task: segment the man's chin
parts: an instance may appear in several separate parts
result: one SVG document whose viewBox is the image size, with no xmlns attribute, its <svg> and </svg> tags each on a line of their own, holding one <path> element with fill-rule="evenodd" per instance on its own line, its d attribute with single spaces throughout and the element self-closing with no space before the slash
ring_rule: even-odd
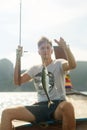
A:
<svg viewBox="0 0 87 130">
<path fill-rule="evenodd" d="M 44 56 L 43 59 L 46 60 L 48 59 L 48 56 Z"/>
</svg>

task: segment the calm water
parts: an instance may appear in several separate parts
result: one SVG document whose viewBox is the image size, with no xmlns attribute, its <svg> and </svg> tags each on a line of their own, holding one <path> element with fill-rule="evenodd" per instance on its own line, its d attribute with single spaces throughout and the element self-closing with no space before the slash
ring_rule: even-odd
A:
<svg viewBox="0 0 87 130">
<path fill-rule="evenodd" d="M 37 98 L 36 97 L 36 93 L 34 92 L 0 92 L 0 117 L 1 119 L 1 114 L 4 109 L 8 107 L 12 107 L 20 105 L 29 105 L 35 102 Z M 87 92 L 82 92 L 86 94 L 87 94 Z"/>
<path fill-rule="evenodd" d="M 11 107 L 21 105 L 28 105 L 34 103 L 36 99 L 36 93 L 34 92 L 29 93 L 31 92 L 0 92 L 0 116 L 1 118 L 1 114 L 3 110 L 4 109 L 8 107 Z"/>
</svg>

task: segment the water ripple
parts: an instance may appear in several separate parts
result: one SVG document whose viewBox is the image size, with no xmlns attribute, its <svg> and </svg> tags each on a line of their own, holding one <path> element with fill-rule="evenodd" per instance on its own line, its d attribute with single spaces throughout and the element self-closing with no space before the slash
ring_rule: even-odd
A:
<svg viewBox="0 0 87 130">
<path fill-rule="evenodd" d="M 4 109 L 8 107 L 16 106 L 21 105 L 29 105 L 35 102 L 36 98 L 36 93 L 34 92 L 0 92 L 0 116 L 1 118 L 1 114 Z"/>
</svg>

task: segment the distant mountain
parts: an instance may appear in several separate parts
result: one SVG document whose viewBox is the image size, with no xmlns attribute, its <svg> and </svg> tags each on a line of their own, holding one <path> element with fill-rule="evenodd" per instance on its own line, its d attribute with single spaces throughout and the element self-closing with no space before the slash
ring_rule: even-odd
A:
<svg viewBox="0 0 87 130">
<path fill-rule="evenodd" d="M 74 89 L 82 91 L 87 91 L 87 62 L 83 61 L 79 61 L 78 60 L 77 65 L 76 69 L 75 69 L 70 72 L 71 79 L 73 86 Z"/>
<path fill-rule="evenodd" d="M 0 62 L 0 92 L 11 92 L 12 91 L 17 92 L 21 91 L 19 92 L 26 91 L 35 91 L 35 89 L 33 83 L 34 82 L 29 82 L 24 84 L 20 86 L 18 86 L 14 85 L 13 77 L 14 71 L 13 65 L 11 61 L 5 58 L 3 59 L 1 59 Z M 22 71 L 24 71 L 23 69 Z"/>
<path fill-rule="evenodd" d="M 15 89 L 11 86 L 13 86 L 13 65 L 10 60 L 6 59 L 1 59 L 0 62 L 0 91 L 12 91 Z"/>
<path fill-rule="evenodd" d="M 36 91 L 34 87 L 33 80 L 32 82 L 28 82 L 20 86 L 16 86 L 14 85 L 13 76 L 14 70 L 13 65 L 11 61 L 7 59 L 1 59 L 0 62 L 0 92 L 12 92 L 10 91 L 19 92 L 23 92 L 32 91 Z M 76 69 L 72 70 L 70 73 L 71 81 L 74 89 L 81 91 L 87 91 L 87 62 L 79 61 L 78 60 Z M 21 70 L 24 71 L 26 70 Z"/>
<path fill-rule="evenodd" d="M 15 88 L 14 92 L 29 92 L 27 91 L 31 92 L 35 92 L 36 91 L 34 86 L 33 81 L 30 82 L 22 84 L 24 85 L 19 86 L 15 86 Z"/>
</svg>

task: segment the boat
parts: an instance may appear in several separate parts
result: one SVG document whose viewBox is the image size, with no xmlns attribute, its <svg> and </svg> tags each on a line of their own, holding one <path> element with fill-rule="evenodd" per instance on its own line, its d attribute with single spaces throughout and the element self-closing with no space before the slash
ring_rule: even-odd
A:
<svg viewBox="0 0 87 130">
<path fill-rule="evenodd" d="M 67 100 L 73 104 L 75 112 L 76 126 L 76 130 L 87 130 L 87 93 L 80 92 L 73 90 L 71 92 L 67 92 L 66 99 L 67 97 Z M 62 122 L 60 121 L 52 121 L 42 122 L 38 124 L 33 124 L 29 122 L 14 120 L 16 121 L 13 121 L 14 130 L 45 130 L 43 129 L 48 130 L 54 130 L 52 129 L 57 130 L 62 130 Z"/>
<path fill-rule="evenodd" d="M 74 107 L 75 112 L 76 126 L 76 130 L 87 130 L 87 92 L 78 91 L 73 89 L 72 86 L 71 82 L 70 84 L 70 79 L 66 80 L 68 81 L 68 86 L 66 86 L 66 97 L 67 101 L 71 102 Z M 62 123 L 59 119 L 59 121 L 50 121 L 42 122 L 38 124 L 33 124 L 29 122 L 15 120 L 14 122 L 13 120 L 13 129 L 18 130 L 45 130 L 43 129 L 48 130 L 62 130 Z M 63 48 L 57 47 L 55 46 L 54 48 L 55 56 L 58 60 L 58 58 L 62 58 L 62 57 L 66 59 L 66 56 L 63 50 L 61 49 Z"/>
</svg>

